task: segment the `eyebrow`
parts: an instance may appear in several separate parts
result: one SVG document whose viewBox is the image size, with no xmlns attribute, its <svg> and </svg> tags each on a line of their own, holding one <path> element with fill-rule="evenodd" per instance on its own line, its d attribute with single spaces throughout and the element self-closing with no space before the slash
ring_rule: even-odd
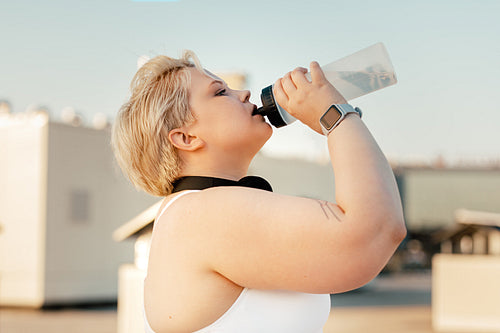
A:
<svg viewBox="0 0 500 333">
<path fill-rule="evenodd" d="M 218 84 L 216 83 L 223 85 L 224 87 L 224 82 L 220 80 L 214 80 L 208 85 L 211 86 L 214 84 Z"/>
</svg>

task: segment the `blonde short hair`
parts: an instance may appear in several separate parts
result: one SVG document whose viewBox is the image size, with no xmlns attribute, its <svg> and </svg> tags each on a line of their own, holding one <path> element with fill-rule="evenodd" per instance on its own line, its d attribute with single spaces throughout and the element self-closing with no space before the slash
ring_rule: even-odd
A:
<svg viewBox="0 0 500 333">
<path fill-rule="evenodd" d="M 111 143 L 118 163 L 124 174 L 128 177 L 135 187 L 155 196 L 166 196 L 172 192 L 172 182 L 180 175 L 181 161 L 176 149 L 169 141 L 168 134 L 171 130 L 178 128 L 195 120 L 189 106 L 189 91 L 191 80 L 189 68 L 195 67 L 202 71 L 201 66 L 195 54 L 191 51 L 185 51 L 180 60 L 161 55 L 153 58 L 146 63 L 137 71 L 130 85 L 131 95 L 130 99 L 120 108 L 113 126 Z"/>
</svg>

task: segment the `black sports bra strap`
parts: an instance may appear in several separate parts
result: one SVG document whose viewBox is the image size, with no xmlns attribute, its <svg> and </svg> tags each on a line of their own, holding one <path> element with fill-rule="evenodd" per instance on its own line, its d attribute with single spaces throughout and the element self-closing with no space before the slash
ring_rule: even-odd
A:
<svg viewBox="0 0 500 333">
<path fill-rule="evenodd" d="M 220 178 L 203 176 L 185 176 L 187 177 L 182 177 L 173 182 L 173 186 L 174 188 L 172 192 L 173 193 L 185 190 L 201 190 L 212 187 L 227 186 L 236 186 L 249 187 L 253 188 L 260 189 L 272 192 L 272 188 L 268 181 L 261 177 L 255 176 L 248 176 L 243 178 L 238 181 Z"/>
</svg>

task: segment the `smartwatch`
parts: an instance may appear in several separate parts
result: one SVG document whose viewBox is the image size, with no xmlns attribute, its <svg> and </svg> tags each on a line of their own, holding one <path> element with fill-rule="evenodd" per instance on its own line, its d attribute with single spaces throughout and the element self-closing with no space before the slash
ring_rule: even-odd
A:
<svg viewBox="0 0 500 333">
<path fill-rule="evenodd" d="M 320 119 L 320 123 L 323 133 L 327 136 L 336 127 L 340 124 L 347 114 L 352 113 L 357 113 L 361 118 L 362 114 L 361 108 L 355 107 L 351 106 L 353 105 L 347 104 L 333 104 L 323 115 Z"/>
</svg>

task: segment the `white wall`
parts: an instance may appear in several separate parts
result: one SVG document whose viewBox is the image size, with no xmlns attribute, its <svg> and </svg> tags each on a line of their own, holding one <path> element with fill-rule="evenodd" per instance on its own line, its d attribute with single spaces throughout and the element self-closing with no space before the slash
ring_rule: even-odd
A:
<svg viewBox="0 0 500 333">
<path fill-rule="evenodd" d="M 117 243 L 111 237 L 113 231 L 151 205 L 157 202 L 158 198 L 147 195 L 134 189 L 115 164 L 110 145 L 110 130 L 98 130 L 55 123 L 40 122 L 39 119 L 22 118 L 0 123 L 0 223 L 4 229 L 0 236 L 0 305 L 40 306 L 44 304 L 85 302 L 114 300 L 117 296 L 118 270 L 119 264 L 134 262 L 134 240 Z"/>
<path fill-rule="evenodd" d="M 46 301 L 50 303 L 71 300 L 87 301 L 115 299 L 117 294 L 117 274 L 120 264 L 130 262 L 134 259 L 133 241 L 117 243 L 112 240 L 111 235 L 114 230 L 147 207 L 159 199 L 136 191 L 115 165 L 110 145 L 110 130 L 97 130 L 89 128 L 76 128 L 62 124 L 50 124 L 49 133 L 47 212 L 47 230 Z"/>
<path fill-rule="evenodd" d="M 3 227 L 3 231 L 0 235 L 0 304 L 37 306 L 41 305 L 43 298 L 43 291 L 45 231 L 45 216 L 46 160 L 47 124 L 35 120 L 23 121 L 13 120 L 7 123 L 0 124 L 0 222 Z"/>
</svg>

